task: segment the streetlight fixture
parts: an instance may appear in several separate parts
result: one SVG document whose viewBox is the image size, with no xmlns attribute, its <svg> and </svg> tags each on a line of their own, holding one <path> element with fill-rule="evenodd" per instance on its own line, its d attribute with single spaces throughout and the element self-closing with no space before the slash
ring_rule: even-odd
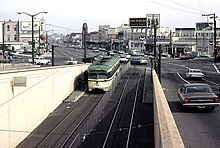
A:
<svg viewBox="0 0 220 148">
<path fill-rule="evenodd" d="M 217 54 L 216 41 L 216 21 L 217 15 L 216 17 L 215 13 L 211 14 L 204 14 L 201 16 L 210 16 L 210 18 L 214 20 L 214 63 L 218 62 L 217 61 Z"/>
<path fill-rule="evenodd" d="M 29 16 L 31 16 L 32 20 L 32 64 L 34 64 L 34 48 L 35 44 L 34 39 L 34 17 L 41 13 L 43 13 L 47 14 L 49 12 L 41 11 L 43 12 L 39 12 L 33 15 L 29 14 L 25 12 L 18 12 L 18 14 L 25 14 Z"/>
<path fill-rule="evenodd" d="M 48 52 L 48 32 L 53 31 L 55 30 L 47 30 L 46 33 L 46 49 Z"/>
</svg>

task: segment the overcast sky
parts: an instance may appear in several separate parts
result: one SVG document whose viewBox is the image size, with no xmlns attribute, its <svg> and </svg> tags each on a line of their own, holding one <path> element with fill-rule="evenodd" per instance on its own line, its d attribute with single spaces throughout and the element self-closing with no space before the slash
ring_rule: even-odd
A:
<svg viewBox="0 0 220 148">
<path fill-rule="evenodd" d="M 144 0 L 0 0 L 0 19 L 1 21 L 10 19 L 14 20 L 27 21 L 31 20 L 31 17 L 23 14 L 18 16 L 17 12 L 25 12 L 31 14 L 35 14 L 42 11 L 47 11 L 49 14 L 41 14 L 37 15 L 37 20 L 39 20 L 43 17 L 47 24 L 51 24 L 57 26 L 61 26 L 67 29 L 62 29 L 58 27 L 53 27 L 47 26 L 47 29 L 53 29 L 57 32 L 62 33 L 81 32 L 82 26 L 83 23 L 87 23 L 89 32 L 93 31 L 97 31 L 99 25 L 111 25 L 111 27 L 117 27 L 124 23 L 129 23 L 129 18 L 146 17 L 146 14 L 160 14 L 161 21 L 160 25 L 164 27 L 174 28 L 183 27 L 195 27 L 195 22 L 206 22 L 208 18 L 201 15 L 207 13 L 215 14 L 220 17 L 220 0 L 150 0 L 152 1 Z M 215 19 L 217 20 L 217 28 L 219 25 L 219 19 Z"/>
</svg>

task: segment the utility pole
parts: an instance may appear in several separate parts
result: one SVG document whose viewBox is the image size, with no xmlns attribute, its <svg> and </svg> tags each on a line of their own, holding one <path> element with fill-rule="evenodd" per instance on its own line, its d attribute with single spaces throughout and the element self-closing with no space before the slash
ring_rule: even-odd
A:
<svg viewBox="0 0 220 148">
<path fill-rule="evenodd" d="M 214 63 L 218 62 L 217 61 L 217 56 L 218 52 L 217 54 L 216 40 L 216 17 L 214 12 L 213 17 L 209 17 L 214 19 Z"/>
<path fill-rule="evenodd" d="M 172 48 L 172 31 L 170 29 L 170 38 L 169 49 L 170 47 L 169 53 L 172 57 L 173 53 Z"/>
<path fill-rule="evenodd" d="M 217 54 L 218 56 L 216 45 L 216 21 L 217 15 L 216 17 L 215 13 L 211 14 L 204 14 L 201 16 L 210 16 L 210 18 L 214 20 L 214 63 L 218 62 L 217 61 Z"/>
</svg>

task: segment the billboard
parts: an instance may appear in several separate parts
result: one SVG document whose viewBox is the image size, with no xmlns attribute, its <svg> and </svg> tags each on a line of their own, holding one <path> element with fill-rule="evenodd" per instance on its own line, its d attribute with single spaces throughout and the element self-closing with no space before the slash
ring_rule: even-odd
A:
<svg viewBox="0 0 220 148">
<path fill-rule="evenodd" d="M 25 21 L 21 22 L 21 30 L 24 31 L 31 31 L 32 29 L 32 22 L 31 21 L 27 22 L 28 21 Z M 35 31 L 40 29 L 39 28 L 40 23 L 41 22 L 37 21 L 35 22 L 34 23 L 34 29 Z"/>
<path fill-rule="evenodd" d="M 159 28 L 160 26 L 160 14 L 147 14 L 146 16 L 147 24 L 148 29 L 149 28 L 153 27 L 153 24 L 156 24 L 156 27 Z"/>
<path fill-rule="evenodd" d="M 129 18 L 129 23 L 131 28 L 134 27 L 132 28 L 142 27 L 146 27 L 146 18 Z"/>
<path fill-rule="evenodd" d="M 204 30 L 202 31 L 207 30 L 213 30 L 212 23 L 202 22 L 204 23 L 196 23 L 196 29 L 197 31 L 201 31 Z"/>
</svg>

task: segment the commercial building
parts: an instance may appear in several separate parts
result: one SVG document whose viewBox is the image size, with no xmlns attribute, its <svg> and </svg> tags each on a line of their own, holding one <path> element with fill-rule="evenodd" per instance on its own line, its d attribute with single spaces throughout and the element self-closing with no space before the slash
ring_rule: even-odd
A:
<svg viewBox="0 0 220 148">
<path fill-rule="evenodd" d="M 14 21 L 8 20 L 10 21 L 1 21 L 0 24 L 3 27 L 0 27 L 0 44 L 3 45 L 9 49 L 14 51 L 19 52 L 31 51 L 32 39 L 32 25 L 31 21 Z M 41 48 L 40 45 L 43 46 L 45 45 L 45 41 L 46 37 L 45 36 L 44 23 L 41 19 L 41 21 L 35 21 L 34 24 L 34 35 L 35 47 Z"/>
</svg>

